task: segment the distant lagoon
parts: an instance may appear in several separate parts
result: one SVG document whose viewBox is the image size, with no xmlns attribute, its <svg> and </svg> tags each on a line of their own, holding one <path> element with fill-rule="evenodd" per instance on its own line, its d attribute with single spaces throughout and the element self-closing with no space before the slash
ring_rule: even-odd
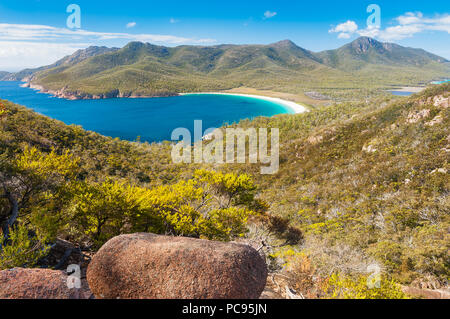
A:
<svg viewBox="0 0 450 319">
<path fill-rule="evenodd" d="M 402 87 L 404 88 L 399 88 L 396 90 L 389 90 L 390 93 L 397 96 L 410 96 L 423 90 L 424 89 L 426 88 L 422 87 Z M 446 80 L 430 82 L 432 83 L 430 84 L 441 84 L 445 83 L 450 82 L 450 79 L 444 79 Z"/>
<path fill-rule="evenodd" d="M 21 87 L 22 82 L 10 82 L 0 81 L 0 98 L 28 107 L 39 113 L 55 119 L 60 120 L 67 124 L 81 125 L 84 129 L 94 131 L 104 135 L 132 141 L 140 137 L 141 141 L 155 142 L 170 140 L 172 131 L 181 126 L 193 131 L 194 120 L 203 120 L 203 130 L 212 127 L 219 127 L 227 123 L 238 122 L 243 119 L 251 119 L 261 115 L 269 117 L 278 114 L 292 114 L 296 111 L 282 104 L 271 101 L 244 96 L 207 94 L 199 95 L 192 95 L 158 98 L 119 98 L 95 100 L 72 100 L 60 99 L 47 94 L 39 93 L 33 89 Z"/>
<path fill-rule="evenodd" d="M 442 84 L 448 82 L 450 82 L 450 79 L 446 79 L 442 81 L 437 81 L 431 83 L 433 84 Z"/>
<path fill-rule="evenodd" d="M 388 91 L 392 94 L 398 96 L 409 96 L 413 94 L 414 94 L 414 92 L 402 91 Z"/>
</svg>

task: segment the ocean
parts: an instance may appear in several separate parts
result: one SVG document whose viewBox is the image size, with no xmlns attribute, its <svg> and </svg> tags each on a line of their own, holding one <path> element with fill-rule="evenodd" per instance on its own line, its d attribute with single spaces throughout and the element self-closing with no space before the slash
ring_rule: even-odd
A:
<svg viewBox="0 0 450 319">
<path fill-rule="evenodd" d="M 251 119 L 258 116 L 265 116 L 269 117 L 277 114 L 294 113 L 291 109 L 271 101 L 267 101 L 249 97 L 207 94 L 203 95 L 192 95 L 158 98 L 119 98 L 96 100 L 68 100 L 56 98 L 48 94 L 39 93 L 35 90 L 21 87 L 22 82 L 12 82 L 0 81 L 0 99 L 5 99 L 15 103 L 23 105 L 39 113 L 68 124 L 74 124 L 82 126 L 86 130 L 94 131 L 104 135 L 133 141 L 140 137 L 140 141 L 155 142 L 170 140 L 172 131 L 176 128 L 181 127 L 186 128 L 193 132 L 194 120 L 203 120 L 203 131 L 212 127 L 219 127 L 226 123 L 238 122 L 243 119 Z"/>
</svg>

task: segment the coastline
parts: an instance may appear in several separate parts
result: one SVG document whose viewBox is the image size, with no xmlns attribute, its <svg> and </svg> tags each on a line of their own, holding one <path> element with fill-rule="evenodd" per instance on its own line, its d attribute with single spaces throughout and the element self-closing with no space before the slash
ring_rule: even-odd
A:
<svg viewBox="0 0 450 319">
<path fill-rule="evenodd" d="M 307 112 L 310 110 L 305 106 L 301 104 L 283 99 L 275 97 L 271 97 L 259 95 L 251 94 L 232 93 L 218 92 L 203 92 L 181 93 L 176 94 L 172 95 L 160 96 L 141 96 L 131 95 L 127 96 L 120 94 L 120 93 L 114 96 L 107 96 L 103 95 L 99 96 L 88 96 L 80 97 L 75 94 L 71 93 L 67 94 L 64 89 L 56 91 L 46 89 L 42 86 L 38 85 L 28 82 L 23 82 L 20 86 L 36 90 L 40 93 L 49 94 L 55 97 L 60 98 L 71 100 L 92 99 L 117 98 L 153 98 L 173 96 L 196 95 L 225 95 L 246 97 L 268 101 L 282 106 L 288 110 L 292 111 L 292 114 L 297 114 Z"/>
<path fill-rule="evenodd" d="M 449 82 L 450 82 L 450 79 L 446 78 L 445 79 L 431 82 L 431 84 L 440 85 L 438 84 L 443 84 Z"/>
<path fill-rule="evenodd" d="M 198 93 L 194 92 L 195 93 L 180 93 L 179 96 L 192 95 L 223 95 L 236 96 L 253 98 L 268 101 L 273 103 L 278 104 L 290 110 L 295 114 L 303 113 L 306 112 L 310 112 L 306 106 L 299 104 L 295 102 L 284 100 L 280 98 L 270 97 L 258 95 L 246 94 L 233 93 L 213 92 L 202 92 Z"/>
<path fill-rule="evenodd" d="M 55 90 L 47 89 L 40 85 L 35 84 L 28 82 L 23 82 L 20 86 L 25 88 L 29 88 L 38 91 L 37 93 L 48 94 L 54 97 L 69 100 L 95 100 L 113 98 L 143 98 L 166 97 L 177 96 L 177 94 L 173 94 L 149 96 L 142 95 L 128 94 L 124 94 L 117 90 L 111 93 L 95 95 L 84 93 L 66 91 L 65 88 L 59 90 Z"/>
</svg>

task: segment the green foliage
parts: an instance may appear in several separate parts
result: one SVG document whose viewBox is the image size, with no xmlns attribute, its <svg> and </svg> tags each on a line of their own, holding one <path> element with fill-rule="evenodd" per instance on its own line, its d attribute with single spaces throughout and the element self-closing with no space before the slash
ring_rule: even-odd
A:
<svg viewBox="0 0 450 319">
<path fill-rule="evenodd" d="M 128 185 L 110 180 L 98 184 L 77 183 L 71 191 L 73 195 L 68 214 L 76 227 L 83 230 L 84 235 L 93 240 L 97 247 L 109 239 L 122 233 L 133 232 L 147 232 L 205 238 L 228 241 L 235 238 L 244 236 L 247 230 L 246 226 L 249 216 L 258 214 L 249 209 L 253 201 L 255 187 L 247 175 L 225 174 L 203 171 L 195 171 L 194 178 L 187 181 L 181 181 L 175 184 L 161 186 L 150 189 Z"/>
<path fill-rule="evenodd" d="M 25 145 L 23 151 L 11 159 L 2 161 L 0 176 L 0 181 L 5 198 L 8 198 L 8 202 L 1 211 L 2 222 L 7 224 L 3 226 L 4 233 L 1 240 L 6 239 L 1 251 L 1 268 L 7 268 L 19 266 L 31 267 L 49 251 L 45 243 L 55 237 L 57 233 L 60 219 L 60 210 L 66 194 L 65 189 L 76 177 L 78 169 L 78 161 L 68 152 L 58 155 L 54 150 L 47 154 L 41 152 L 36 148 Z M 32 230 L 25 227 L 28 221 L 32 221 Z"/>
<path fill-rule="evenodd" d="M 247 232 L 247 224 L 249 216 L 255 213 L 244 208 L 230 207 L 231 208 L 213 210 L 209 212 L 206 218 L 202 219 L 199 226 L 201 235 L 202 233 L 205 238 L 212 240 L 228 241 L 236 238 L 243 237 Z"/>
<path fill-rule="evenodd" d="M 216 195 L 219 202 L 220 207 L 227 207 L 230 205 L 250 205 L 254 202 L 255 192 L 257 188 L 249 175 L 245 174 L 239 175 L 231 173 L 227 174 L 212 172 L 204 170 L 197 170 L 194 174 L 194 179 L 196 184 L 202 186 L 206 190 Z"/>
<path fill-rule="evenodd" d="M 120 234 L 125 224 L 135 214 L 137 203 L 134 194 L 133 188 L 126 186 L 122 183 L 106 180 L 105 182 L 96 184 L 80 183 L 76 183 L 70 190 L 73 196 L 69 205 L 69 218 L 73 221 L 76 228 L 82 231 L 87 238 L 92 240 L 98 247 L 109 239 Z"/>
<path fill-rule="evenodd" d="M 374 277 L 372 278 L 365 275 L 361 275 L 354 279 L 348 276 L 337 274 L 330 275 L 330 277 L 325 288 L 326 294 L 325 298 L 336 299 L 407 299 L 407 296 L 402 292 L 401 287 L 392 280 L 389 280 L 381 276 L 380 278 Z"/>
<path fill-rule="evenodd" d="M 40 152 L 37 148 L 25 146 L 23 152 L 17 155 L 3 173 L 2 181 L 4 189 L 13 194 L 13 198 L 17 198 L 19 208 L 22 216 L 28 215 L 37 209 L 41 211 L 47 207 L 54 208 L 59 205 L 58 201 L 63 200 L 65 193 L 65 188 L 77 178 L 79 160 L 75 158 L 67 151 L 60 155 L 53 151 L 47 154 Z"/>
<path fill-rule="evenodd" d="M 0 270 L 18 267 L 34 267 L 38 261 L 48 253 L 49 247 L 45 245 L 45 238 L 42 238 L 39 234 L 35 236 L 29 236 L 29 230 L 23 225 L 19 225 L 11 229 L 9 242 L 0 249 Z"/>
<path fill-rule="evenodd" d="M 74 159 L 72 155 L 67 150 L 61 155 L 56 154 L 54 150 L 48 154 L 44 154 L 37 149 L 26 146 L 22 153 L 17 158 L 14 164 L 16 173 L 24 176 L 28 176 L 29 181 L 32 185 L 32 187 L 41 184 L 45 184 L 47 180 L 54 176 L 59 176 L 57 177 L 64 180 L 76 178 L 79 159 Z"/>
</svg>

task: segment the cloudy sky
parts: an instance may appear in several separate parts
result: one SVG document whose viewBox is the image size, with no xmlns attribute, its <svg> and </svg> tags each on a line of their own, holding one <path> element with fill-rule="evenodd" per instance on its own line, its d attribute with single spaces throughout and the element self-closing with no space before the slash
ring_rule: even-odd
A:
<svg viewBox="0 0 450 319">
<path fill-rule="evenodd" d="M 419 47 L 450 59 L 450 1 L 420 1 L 416 0 L 402 1 L 365 1 L 357 0 L 335 1 L 305 1 L 301 0 L 255 1 L 236 0 L 178 1 L 130 0 L 126 1 L 78 0 L 0 0 L 0 70 L 15 71 L 28 67 L 35 67 L 49 64 L 64 56 L 91 45 L 100 45 L 121 47 L 130 41 L 142 41 L 171 46 L 186 44 L 209 45 L 228 43 L 257 43 L 266 44 L 289 38 L 300 46 L 315 51 L 336 48 L 360 36 L 370 36 L 382 41 L 395 42 L 406 46 Z M 71 4 L 77 4 L 81 10 L 81 29 L 70 29 L 67 24 L 68 14 L 67 7 Z M 381 25 L 377 27 L 367 26 L 367 7 L 371 4 L 377 4 L 381 9 Z"/>
</svg>

